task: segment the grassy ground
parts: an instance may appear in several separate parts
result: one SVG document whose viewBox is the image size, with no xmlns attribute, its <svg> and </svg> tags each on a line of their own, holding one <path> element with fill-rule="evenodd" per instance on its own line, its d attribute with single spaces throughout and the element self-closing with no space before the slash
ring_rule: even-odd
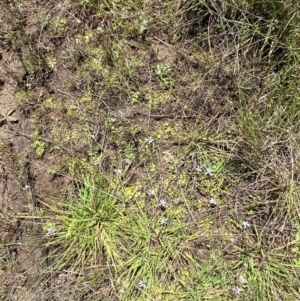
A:
<svg viewBox="0 0 300 301">
<path fill-rule="evenodd" d="M 27 213 L 26 218 L 33 218 L 41 230 L 38 238 L 34 234 L 33 243 L 41 245 L 46 251 L 41 260 L 48 262 L 42 273 L 26 286 L 25 300 L 31 300 L 28 294 L 34 292 L 40 298 L 58 300 L 297 300 L 300 296 L 299 269 L 300 265 L 299 180 L 300 139 L 299 134 L 299 52 L 300 14 L 298 1 L 215 0 L 183 1 L 109 1 L 75 0 L 58 4 L 56 0 L 40 3 L 33 1 L 1 3 L 8 26 L 4 39 L 19 56 L 25 71 L 24 79 L 17 78 L 19 84 L 15 96 L 23 117 L 29 118 L 35 126 L 32 145 L 36 156 L 29 159 L 29 164 L 36 164 L 54 152 L 58 155 L 51 166 L 43 165 L 47 172 L 68 179 L 60 196 L 43 200 L 41 208 Z M 62 271 L 71 278 L 59 283 L 55 280 Z M 11 77 L 16 77 L 3 63 L 0 69 Z M 7 222 L 12 216 L 3 216 Z"/>
</svg>

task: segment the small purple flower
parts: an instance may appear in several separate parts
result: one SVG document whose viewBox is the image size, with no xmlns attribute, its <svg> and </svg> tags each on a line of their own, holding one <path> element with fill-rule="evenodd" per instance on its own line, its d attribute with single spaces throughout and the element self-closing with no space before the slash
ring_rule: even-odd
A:
<svg viewBox="0 0 300 301">
<path fill-rule="evenodd" d="M 206 175 L 212 176 L 213 171 L 214 170 L 210 168 L 206 168 L 205 176 Z"/>
<path fill-rule="evenodd" d="M 116 168 L 115 170 L 114 168 L 114 173 L 117 175 L 121 175 L 122 174 L 122 170 L 118 168 Z"/>
<path fill-rule="evenodd" d="M 237 286 L 232 289 L 232 290 L 235 295 L 239 295 L 241 292 L 241 288 Z"/>
<path fill-rule="evenodd" d="M 242 224 L 243 228 L 245 229 L 250 227 L 252 225 L 247 221 L 243 221 Z"/>
<path fill-rule="evenodd" d="M 51 228 L 47 229 L 46 237 L 47 236 L 53 236 L 55 234 L 55 230 L 56 229 Z"/>
<path fill-rule="evenodd" d="M 140 280 L 138 283 L 138 287 L 141 289 L 145 289 L 147 286 L 147 282 L 144 280 Z"/>
<path fill-rule="evenodd" d="M 167 204 L 166 200 L 162 199 L 160 200 L 159 201 L 159 206 L 163 208 L 167 207 L 166 206 L 166 202 Z"/>
<path fill-rule="evenodd" d="M 154 140 L 151 136 L 147 138 L 146 137 L 146 141 L 148 144 L 152 144 L 154 141 Z"/>
</svg>

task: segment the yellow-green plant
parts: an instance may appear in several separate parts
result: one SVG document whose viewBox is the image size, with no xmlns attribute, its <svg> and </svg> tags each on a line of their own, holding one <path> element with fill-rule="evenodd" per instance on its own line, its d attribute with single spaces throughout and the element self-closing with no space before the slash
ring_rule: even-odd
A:
<svg viewBox="0 0 300 301">
<path fill-rule="evenodd" d="M 107 261 L 116 266 L 120 258 L 119 254 L 123 249 L 124 236 L 123 227 L 124 218 L 122 214 L 122 205 L 116 194 L 117 190 L 112 190 L 112 186 L 107 178 L 100 172 L 92 172 L 82 177 L 82 181 L 78 181 L 76 185 L 77 188 L 72 191 L 67 199 L 56 203 L 53 209 L 56 216 L 56 234 L 52 242 L 62 251 L 63 255 L 58 259 L 57 264 L 60 265 L 71 264 L 75 267 L 88 265 L 99 264 Z"/>
</svg>

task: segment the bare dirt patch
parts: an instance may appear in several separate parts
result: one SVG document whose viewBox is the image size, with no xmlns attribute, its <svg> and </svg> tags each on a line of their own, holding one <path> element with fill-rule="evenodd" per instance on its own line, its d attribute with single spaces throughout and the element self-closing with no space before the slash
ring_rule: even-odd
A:
<svg viewBox="0 0 300 301">
<path fill-rule="evenodd" d="M 58 160 L 53 154 L 49 153 L 38 159 L 32 146 L 34 139 L 33 134 L 35 126 L 19 109 L 19 105 L 14 97 L 19 84 L 15 79 L 24 77 L 25 73 L 21 63 L 10 47 L 3 46 L 0 51 L 2 71 L 0 79 L 0 113 L 3 117 L 9 112 L 13 111 L 12 115 L 17 121 L 12 122 L 8 119 L 2 122 L 0 128 L 0 217 L 9 216 L 10 220 L 0 219 L 0 226 L 1 230 L 0 237 L 0 300 L 40 300 L 40 297 L 35 298 L 35 293 L 27 294 L 34 278 L 36 280 L 44 267 L 42 258 L 45 254 L 44 250 L 37 243 L 43 235 L 40 222 L 35 222 L 34 217 L 41 208 L 43 202 L 48 202 L 60 194 L 63 180 L 59 177 L 55 179 L 49 172 L 50 167 Z"/>
</svg>

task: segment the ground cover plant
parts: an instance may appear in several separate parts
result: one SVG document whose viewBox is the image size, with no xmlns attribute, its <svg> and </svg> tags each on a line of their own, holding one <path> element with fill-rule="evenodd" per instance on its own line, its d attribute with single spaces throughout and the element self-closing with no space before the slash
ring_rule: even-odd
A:
<svg viewBox="0 0 300 301">
<path fill-rule="evenodd" d="M 300 138 L 299 133 L 299 52 L 300 14 L 298 1 L 217 0 L 153 1 L 142 0 L 120 1 L 77 0 L 63 1 L 1 1 L 0 109 L 2 121 L 0 125 L 1 175 L 0 300 L 292 300 L 298 300 L 300 296 L 299 270 L 300 266 L 299 173 Z"/>
</svg>

